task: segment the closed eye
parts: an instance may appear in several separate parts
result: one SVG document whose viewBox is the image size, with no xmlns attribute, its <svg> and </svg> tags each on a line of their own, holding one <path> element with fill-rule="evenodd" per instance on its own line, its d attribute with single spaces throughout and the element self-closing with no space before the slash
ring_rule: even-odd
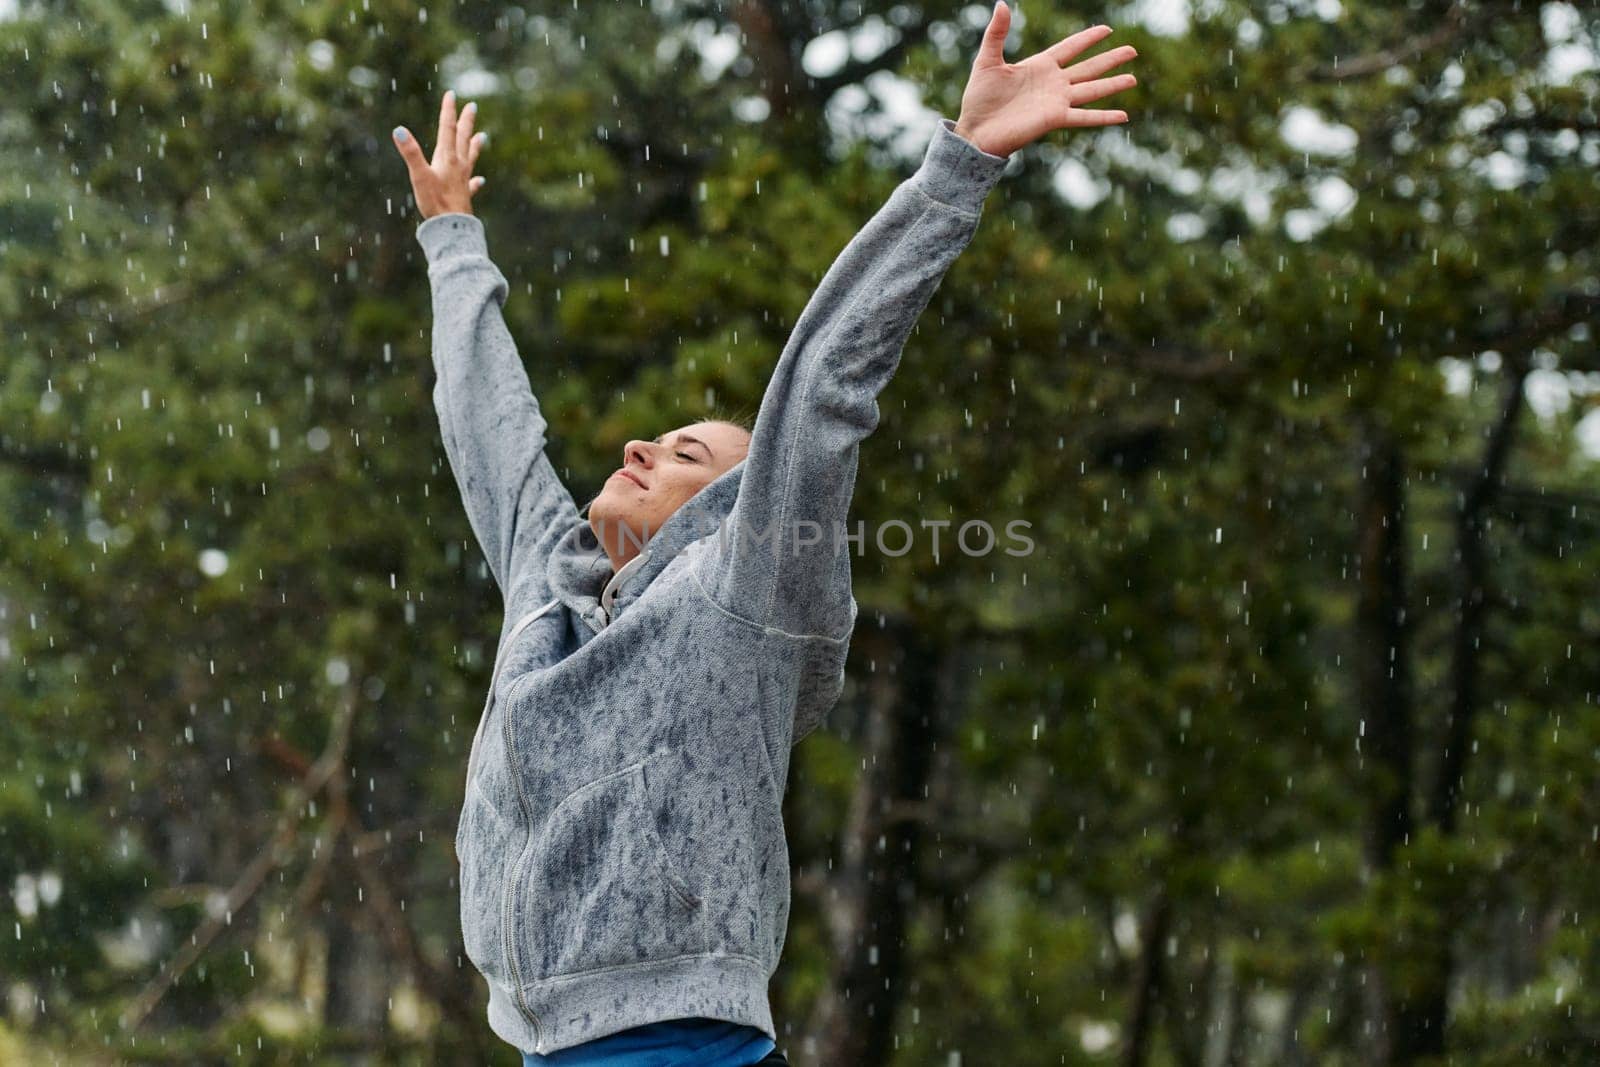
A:
<svg viewBox="0 0 1600 1067">
<path fill-rule="evenodd" d="M 692 456 L 684 452 L 680 451 L 675 453 L 676 456 L 683 458 L 692 462 L 697 462 Z"/>
</svg>

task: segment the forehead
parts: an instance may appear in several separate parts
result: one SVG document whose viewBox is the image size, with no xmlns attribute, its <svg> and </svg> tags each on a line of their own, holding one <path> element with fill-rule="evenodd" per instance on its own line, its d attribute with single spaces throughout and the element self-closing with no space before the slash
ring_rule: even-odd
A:
<svg viewBox="0 0 1600 1067">
<path fill-rule="evenodd" d="M 664 432 L 658 440 L 664 443 L 671 442 L 682 436 L 695 438 L 706 443 L 714 448 L 720 444 L 742 444 L 747 436 L 741 428 L 723 423 L 711 422 L 700 422 Z"/>
</svg>

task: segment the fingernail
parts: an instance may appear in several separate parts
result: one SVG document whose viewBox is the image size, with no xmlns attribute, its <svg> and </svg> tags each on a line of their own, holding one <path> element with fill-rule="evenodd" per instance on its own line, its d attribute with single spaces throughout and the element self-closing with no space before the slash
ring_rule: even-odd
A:
<svg viewBox="0 0 1600 1067">
<path fill-rule="evenodd" d="M 468 104 L 465 109 L 468 112 L 475 112 L 476 108 L 476 103 L 475 101 Z"/>
<path fill-rule="evenodd" d="M 397 141 L 405 142 L 408 138 L 408 132 L 402 127 L 396 126 L 393 132 L 393 135 Z"/>
</svg>

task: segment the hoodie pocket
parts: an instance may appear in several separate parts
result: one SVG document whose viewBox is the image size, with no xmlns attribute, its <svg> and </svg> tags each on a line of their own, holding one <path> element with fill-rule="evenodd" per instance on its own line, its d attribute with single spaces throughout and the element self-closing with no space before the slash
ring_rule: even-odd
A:
<svg viewBox="0 0 1600 1067">
<path fill-rule="evenodd" d="M 466 954 L 479 971 L 492 980 L 504 982 L 507 976 L 501 933 L 501 898 L 505 871 L 515 859 L 515 850 L 523 839 L 517 828 L 503 820 L 473 784 L 469 783 L 457 835 L 458 874 L 460 919 Z"/>
<path fill-rule="evenodd" d="M 703 900 L 664 843 L 656 825 L 669 816 L 663 776 L 671 767 L 671 752 L 661 752 L 590 782 L 563 798 L 537 832 L 513 876 L 517 894 L 512 918 L 519 976 L 525 983 L 561 975 L 705 951 Z"/>
</svg>

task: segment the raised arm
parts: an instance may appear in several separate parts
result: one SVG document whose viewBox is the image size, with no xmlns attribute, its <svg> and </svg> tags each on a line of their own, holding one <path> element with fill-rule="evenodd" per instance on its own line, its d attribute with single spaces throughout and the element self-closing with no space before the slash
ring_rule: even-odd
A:
<svg viewBox="0 0 1600 1067">
<path fill-rule="evenodd" d="M 859 443 L 878 426 L 877 397 L 897 369 L 904 343 L 946 272 L 974 235 L 985 199 L 1000 177 L 1010 153 L 1053 129 L 1125 122 L 1126 113 L 1075 107 L 1133 84 L 1132 75 L 1098 79 L 1098 75 L 1135 54 L 1131 47 L 1116 49 L 1063 69 L 1060 64 L 1111 32 L 1105 25 L 1088 28 L 1013 66 L 1003 59 L 1010 10 L 998 2 L 973 68 L 958 123 L 941 118 L 918 171 L 902 183 L 836 259 L 803 312 L 783 350 L 762 401 L 732 514 L 716 551 L 701 559 L 701 584 L 724 609 L 753 623 L 797 634 L 842 637 L 853 620 L 846 518 L 855 483 Z"/>
<path fill-rule="evenodd" d="M 797 322 L 770 379 L 757 417 L 737 498 L 719 549 L 701 575 L 707 590 L 725 609 L 752 622 L 793 633 L 839 636 L 850 620 L 849 545 L 835 547 L 835 531 L 845 523 L 855 481 L 859 443 L 875 429 L 880 418 L 876 398 L 894 374 L 907 336 L 949 267 L 974 234 L 984 198 L 999 178 L 1007 159 L 987 154 L 953 132 L 954 122 L 941 119 L 918 172 L 903 182 L 833 262 Z"/>
<path fill-rule="evenodd" d="M 395 140 L 409 167 L 419 209 L 425 216 L 415 235 L 427 258 L 433 310 L 432 355 L 436 376 L 433 397 L 446 454 L 461 492 L 470 523 L 508 607 L 518 583 L 529 577 L 542 582 L 543 564 L 553 546 L 571 525 L 582 521 L 571 496 L 544 453 L 547 426 L 501 311 L 509 291 L 506 279 L 488 257 L 484 224 L 470 212 L 471 196 L 483 183 L 470 175 L 483 139 L 472 136 L 473 105 L 456 118 L 453 95 L 447 92 L 441 113 L 440 138 L 431 164 L 404 128 L 396 128 Z"/>
</svg>

